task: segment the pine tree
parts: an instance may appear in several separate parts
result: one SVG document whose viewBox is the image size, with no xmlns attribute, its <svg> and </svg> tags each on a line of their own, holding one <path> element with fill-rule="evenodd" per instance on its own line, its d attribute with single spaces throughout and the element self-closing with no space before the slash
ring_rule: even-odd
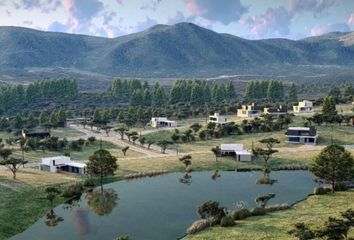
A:
<svg viewBox="0 0 354 240">
<path fill-rule="evenodd" d="M 297 102 L 298 101 L 297 92 L 297 88 L 295 83 L 292 83 L 290 87 L 289 94 L 289 101 L 293 102 Z"/>
<path fill-rule="evenodd" d="M 235 91 L 234 86 L 232 82 L 233 81 L 228 81 L 226 85 L 226 95 L 227 99 L 233 99 L 235 96 Z"/>
</svg>

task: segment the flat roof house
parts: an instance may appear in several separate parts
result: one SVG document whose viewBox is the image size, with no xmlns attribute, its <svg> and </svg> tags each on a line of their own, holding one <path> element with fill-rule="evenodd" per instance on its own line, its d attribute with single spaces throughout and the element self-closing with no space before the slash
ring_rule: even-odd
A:
<svg viewBox="0 0 354 240">
<path fill-rule="evenodd" d="M 287 107 L 285 107 L 281 105 L 277 107 L 266 107 L 263 109 L 263 113 L 268 114 L 272 114 L 270 115 L 277 116 L 287 114 L 288 110 Z"/>
<path fill-rule="evenodd" d="M 261 115 L 262 111 L 261 107 L 257 106 L 253 103 L 249 105 L 242 105 L 241 109 L 238 109 L 237 112 L 237 116 L 240 117 L 257 117 Z"/>
<path fill-rule="evenodd" d="M 151 127 L 156 128 L 170 127 L 171 128 L 177 127 L 177 122 L 175 121 L 171 121 L 169 120 L 165 117 L 153 117 L 150 122 L 151 126 Z"/>
<path fill-rule="evenodd" d="M 54 157 L 42 158 L 41 169 L 41 170 L 46 171 L 53 172 L 55 173 L 59 171 L 63 171 L 81 174 L 85 174 L 86 172 L 86 164 L 77 162 L 71 160 L 70 157 L 62 156 L 58 156 Z"/>
<path fill-rule="evenodd" d="M 208 121 L 209 122 L 215 123 L 219 125 L 223 125 L 227 123 L 227 118 L 225 116 L 221 115 L 218 113 L 214 113 L 214 115 L 210 115 Z"/>
<path fill-rule="evenodd" d="M 22 131 L 22 136 L 25 138 L 36 138 L 43 139 L 49 137 L 50 137 L 50 132 L 46 131 L 40 131 L 30 132 L 23 130 Z"/>
<path fill-rule="evenodd" d="M 243 144 L 221 144 L 220 148 L 222 157 L 223 156 L 231 155 L 235 155 L 237 161 L 251 161 L 252 159 L 252 153 L 245 149 L 244 148 Z"/>
<path fill-rule="evenodd" d="M 304 101 L 299 102 L 297 106 L 293 106 L 293 109 L 294 113 L 308 113 L 313 111 L 313 104 L 312 102 L 307 100 L 302 100 Z"/>
<path fill-rule="evenodd" d="M 318 137 L 317 131 L 316 130 L 314 126 L 310 126 L 312 127 L 289 127 L 286 133 L 288 140 L 289 143 L 293 143 L 312 144 L 316 144 Z"/>
</svg>

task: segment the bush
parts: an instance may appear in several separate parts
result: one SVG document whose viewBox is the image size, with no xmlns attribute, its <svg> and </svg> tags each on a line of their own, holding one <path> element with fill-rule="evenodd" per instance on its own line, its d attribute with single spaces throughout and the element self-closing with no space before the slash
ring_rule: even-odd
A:
<svg viewBox="0 0 354 240">
<path fill-rule="evenodd" d="M 193 223 L 187 230 L 187 234 L 193 234 L 201 231 L 207 228 L 212 225 L 212 221 L 211 220 L 201 219 L 203 220 L 199 220 Z"/>
<path fill-rule="evenodd" d="M 277 181 L 268 177 L 264 177 L 264 176 L 260 178 L 256 181 L 256 184 L 267 184 L 271 185 Z"/>
<path fill-rule="evenodd" d="M 89 178 L 85 180 L 83 184 L 84 187 L 94 187 L 96 185 L 93 179 L 91 178 Z"/>
<path fill-rule="evenodd" d="M 62 196 L 66 198 L 72 198 L 70 197 L 80 196 L 82 194 L 83 190 L 83 185 L 80 183 L 75 183 L 77 184 L 70 185 L 64 190 Z"/>
<path fill-rule="evenodd" d="M 252 213 L 252 216 L 261 216 L 266 214 L 266 209 L 264 208 L 257 207 L 253 209 L 251 213 Z"/>
<path fill-rule="evenodd" d="M 252 214 L 248 209 L 240 209 L 242 210 L 234 211 L 232 214 L 233 219 L 236 220 L 242 220 L 247 218 L 253 215 Z"/>
<path fill-rule="evenodd" d="M 315 187 L 314 190 L 314 194 L 317 195 L 322 195 L 326 194 L 332 190 L 329 188 L 319 187 Z"/>
<path fill-rule="evenodd" d="M 234 220 L 231 216 L 227 215 L 229 216 L 225 216 L 221 218 L 220 225 L 222 227 L 226 227 L 233 226 L 235 225 L 235 221 Z"/>
</svg>

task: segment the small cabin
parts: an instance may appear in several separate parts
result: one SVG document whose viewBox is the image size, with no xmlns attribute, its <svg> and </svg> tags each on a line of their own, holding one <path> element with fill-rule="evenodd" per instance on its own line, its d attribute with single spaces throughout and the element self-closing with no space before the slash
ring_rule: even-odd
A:
<svg viewBox="0 0 354 240">
<path fill-rule="evenodd" d="M 76 162 L 71 160 L 70 157 L 62 156 L 58 156 L 54 157 L 42 158 L 41 169 L 41 170 L 55 173 L 59 171 L 63 171 L 68 172 L 80 174 L 85 174 L 87 165 L 84 163 Z"/>
<path fill-rule="evenodd" d="M 289 127 L 287 130 L 286 134 L 288 138 L 288 142 L 291 143 L 311 144 L 315 145 L 317 141 L 318 137 L 317 131 L 316 130 L 314 126 L 310 126 L 312 127 Z"/>
<path fill-rule="evenodd" d="M 24 130 L 22 130 L 22 134 L 23 138 L 34 138 L 43 139 L 49 137 L 50 137 L 50 132 L 48 131 L 42 131 L 28 132 Z"/>
<path fill-rule="evenodd" d="M 150 122 L 151 126 L 151 127 L 156 128 L 173 128 L 177 127 L 177 123 L 178 122 L 169 120 L 165 117 L 153 117 Z"/>
<path fill-rule="evenodd" d="M 218 113 L 214 113 L 214 114 L 209 116 L 208 122 L 214 123 L 218 125 L 222 125 L 227 124 L 227 118 L 225 116 L 221 115 Z"/>
<path fill-rule="evenodd" d="M 293 109 L 294 113 L 309 113 L 313 111 L 313 104 L 312 102 L 307 100 L 302 100 L 304 101 L 299 102 L 297 106 L 293 106 Z"/>
<path fill-rule="evenodd" d="M 240 117 L 257 117 L 261 115 L 262 111 L 261 107 L 255 105 L 255 103 L 253 103 L 249 105 L 242 105 L 241 109 L 238 109 L 237 112 L 237 116 Z"/>
<path fill-rule="evenodd" d="M 252 153 L 246 149 L 244 148 L 243 144 L 221 144 L 220 149 L 221 156 L 235 156 L 237 162 L 238 161 L 251 161 L 252 159 Z"/>
</svg>

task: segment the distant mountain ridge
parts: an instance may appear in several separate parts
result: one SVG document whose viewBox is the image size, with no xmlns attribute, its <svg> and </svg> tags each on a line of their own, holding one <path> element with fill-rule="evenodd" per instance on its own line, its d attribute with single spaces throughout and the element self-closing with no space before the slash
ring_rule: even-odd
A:
<svg viewBox="0 0 354 240">
<path fill-rule="evenodd" d="M 190 23 L 180 23 L 175 25 L 157 25 L 145 31 L 111 39 L 107 38 L 52 32 L 46 32 L 17 27 L 0 27 L 0 72 L 5 69 L 44 68 L 56 68 L 73 69 L 111 76 L 167 76 L 206 75 L 213 72 L 221 74 L 225 71 L 229 73 L 254 69 L 265 69 L 269 66 L 276 68 L 285 65 L 354 65 L 354 33 L 331 33 L 316 37 L 312 37 L 296 41 L 283 39 L 249 40 L 226 34 L 217 33 Z"/>
</svg>

